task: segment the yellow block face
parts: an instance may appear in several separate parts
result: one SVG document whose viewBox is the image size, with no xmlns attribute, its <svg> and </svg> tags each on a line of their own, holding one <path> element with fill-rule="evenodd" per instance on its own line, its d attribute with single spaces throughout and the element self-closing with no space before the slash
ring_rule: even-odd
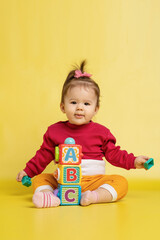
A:
<svg viewBox="0 0 160 240">
<path fill-rule="evenodd" d="M 60 176 L 58 182 L 59 184 L 66 185 L 79 185 L 81 182 L 81 166 L 79 165 L 75 166 L 71 165 L 59 165 L 59 172 Z"/>
</svg>

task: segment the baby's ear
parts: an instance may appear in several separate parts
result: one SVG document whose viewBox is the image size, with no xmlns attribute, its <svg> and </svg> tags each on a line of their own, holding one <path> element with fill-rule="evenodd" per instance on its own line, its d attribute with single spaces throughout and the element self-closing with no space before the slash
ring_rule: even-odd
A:
<svg viewBox="0 0 160 240">
<path fill-rule="evenodd" d="M 98 112 L 99 108 L 97 105 L 95 109 L 95 114 Z"/>
<path fill-rule="evenodd" d="M 61 103 L 60 106 L 61 111 L 64 113 L 65 113 L 64 103 Z"/>
</svg>

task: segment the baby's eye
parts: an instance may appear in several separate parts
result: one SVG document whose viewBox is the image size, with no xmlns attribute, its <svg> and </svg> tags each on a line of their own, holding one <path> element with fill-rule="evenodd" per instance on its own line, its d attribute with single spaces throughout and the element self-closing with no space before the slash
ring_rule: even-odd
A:
<svg viewBox="0 0 160 240">
<path fill-rule="evenodd" d="M 83 104 L 87 106 L 91 104 L 87 102 L 85 102 L 85 103 Z"/>
<path fill-rule="evenodd" d="M 76 101 L 71 101 L 71 104 L 76 104 Z"/>
</svg>

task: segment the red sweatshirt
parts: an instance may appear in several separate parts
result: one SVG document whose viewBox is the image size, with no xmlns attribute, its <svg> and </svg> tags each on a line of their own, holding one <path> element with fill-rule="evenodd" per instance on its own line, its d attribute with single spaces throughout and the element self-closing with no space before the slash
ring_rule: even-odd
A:
<svg viewBox="0 0 160 240">
<path fill-rule="evenodd" d="M 102 160 L 104 156 L 108 162 L 115 166 L 127 169 L 135 168 L 134 165 L 135 156 L 132 153 L 128 155 L 127 151 L 121 150 L 119 146 L 115 146 L 116 140 L 115 138 L 107 128 L 99 124 L 92 121 L 85 125 L 75 125 L 71 124 L 67 121 L 64 122 L 60 121 L 48 127 L 47 131 L 44 135 L 43 139 L 43 143 L 39 150 L 37 151 L 35 156 L 26 164 L 26 168 L 24 170 L 30 178 L 41 173 L 52 160 L 54 160 L 54 154 L 55 146 L 64 143 L 65 139 L 69 137 L 74 138 L 76 144 L 82 145 L 83 159 Z"/>
</svg>

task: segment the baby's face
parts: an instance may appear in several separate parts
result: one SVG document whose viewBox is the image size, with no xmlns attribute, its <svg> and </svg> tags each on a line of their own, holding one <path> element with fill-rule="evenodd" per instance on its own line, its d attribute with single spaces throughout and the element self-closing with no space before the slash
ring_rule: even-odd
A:
<svg viewBox="0 0 160 240">
<path fill-rule="evenodd" d="M 80 125 L 89 123 L 90 121 L 97 112 L 98 111 L 98 107 L 96 106 L 97 102 L 97 97 L 94 90 L 92 88 L 88 88 L 81 86 L 76 86 L 72 88 L 68 90 L 68 91 L 64 98 L 64 103 L 61 104 L 61 108 L 62 112 L 66 113 L 66 115 L 70 123 L 73 124 Z"/>
</svg>

